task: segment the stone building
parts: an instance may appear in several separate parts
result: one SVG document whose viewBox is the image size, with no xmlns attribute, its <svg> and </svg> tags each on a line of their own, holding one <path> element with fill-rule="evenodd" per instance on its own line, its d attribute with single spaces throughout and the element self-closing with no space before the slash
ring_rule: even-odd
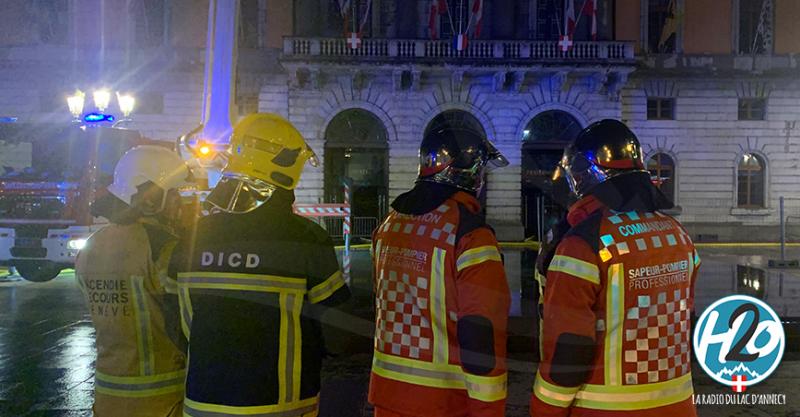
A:
<svg viewBox="0 0 800 417">
<path fill-rule="evenodd" d="M 565 0 L 484 0 L 480 34 L 470 38 L 463 52 L 453 48 L 453 33 L 470 25 L 470 1 L 449 0 L 449 12 L 430 18 L 430 0 L 355 0 L 344 14 L 335 0 L 241 0 L 236 101 L 240 114 L 259 110 L 281 113 L 293 121 L 324 161 L 322 169 L 308 171 L 297 192 L 300 202 L 341 201 L 341 179 L 352 178 L 357 232 L 364 234 L 384 215 L 392 198 L 411 186 L 416 173 L 416 150 L 425 131 L 443 120 L 455 121 L 486 135 L 512 161 L 509 167 L 491 173 L 485 197 L 487 218 L 505 241 L 539 236 L 562 211 L 548 178 L 564 146 L 583 126 L 605 117 L 628 122 L 646 147 L 648 166 L 658 184 L 677 202 L 676 212 L 695 237 L 705 240 L 777 239 L 778 199 L 784 196 L 789 217 L 800 215 L 800 178 L 796 174 L 800 158 L 800 81 L 796 54 L 800 51 L 800 2 L 792 0 L 597 0 L 593 40 L 591 14 L 578 13 L 573 47 L 564 53 L 559 46 Z M 33 132 L 69 120 L 63 98 L 75 88 L 90 89 L 100 84 L 135 93 L 140 102 L 133 126 L 152 137 L 170 141 L 200 123 L 207 0 L 7 0 L 0 21 L 0 117 L 14 117 Z M 345 39 L 348 32 L 359 32 L 356 49 Z M 0 162 L 14 164 L 9 152 Z M 586 2 L 576 0 L 576 11 Z"/>
</svg>

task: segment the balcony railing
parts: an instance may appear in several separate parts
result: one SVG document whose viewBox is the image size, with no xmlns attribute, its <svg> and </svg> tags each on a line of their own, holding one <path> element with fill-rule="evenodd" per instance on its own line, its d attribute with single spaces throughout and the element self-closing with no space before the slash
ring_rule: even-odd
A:
<svg viewBox="0 0 800 417">
<path fill-rule="evenodd" d="M 452 45 L 452 41 L 432 40 L 384 39 L 363 38 L 358 48 L 352 49 L 345 38 L 309 38 L 287 37 L 284 41 L 284 58 L 336 58 L 373 59 L 377 60 L 401 58 L 407 60 L 452 59 L 497 61 L 506 60 L 516 60 L 546 62 L 597 62 L 634 62 L 634 43 L 621 41 L 577 41 L 569 51 L 563 52 L 556 41 L 517 41 L 495 40 L 473 40 L 464 51 L 457 51 Z"/>
</svg>

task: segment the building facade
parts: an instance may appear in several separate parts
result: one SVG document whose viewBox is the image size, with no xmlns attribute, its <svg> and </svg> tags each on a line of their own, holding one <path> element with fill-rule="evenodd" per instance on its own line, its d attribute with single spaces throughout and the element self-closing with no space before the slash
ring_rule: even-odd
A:
<svg viewBox="0 0 800 417">
<path fill-rule="evenodd" d="M 352 180 L 356 233 L 367 234 L 385 213 L 391 200 L 414 183 L 418 146 L 425 131 L 445 121 L 460 123 L 485 135 L 510 159 L 511 166 L 490 173 L 485 199 L 487 218 L 505 241 L 540 236 L 561 212 L 562 190 L 555 189 L 548 179 L 565 145 L 583 126 L 606 117 L 628 122 L 644 144 L 652 177 L 677 205 L 674 212 L 700 240 L 777 240 L 779 197 L 784 197 L 790 228 L 800 211 L 800 125 L 800 74 L 796 54 L 800 52 L 800 3 L 793 0 L 619 0 L 575 1 L 576 19 L 572 48 L 562 53 L 559 42 L 564 26 L 564 0 L 484 0 L 480 19 L 471 11 L 472 1 L 449 0 L 447 9 L 431 14 L 431 0 L 354 0 L 344 12 L 335 0 L 240 0 L 236 105 L 239 112 L 268 111 L 283 114 L 297 126 L 324 161 L 322 169 L 308 170 L 296 193 L 300 202 L 342 201 L 341 181 Z M 200 123 L 208 2 L 197 0 L 12 0 L 0 18 L 0 117 L 17 117 L 19 122 L 37 126 L 69 121 L 63 98 L 75 88 L 89 89 L 100 83 L 136 94 L 140 103 L 132 126 L 157 139 L 172 140 Z M 461 31 L 469 34 L 466 47 L 459 51 L 452 40 Z M 14 164 L 10 150 L 0 161 Z"/>
</svg>

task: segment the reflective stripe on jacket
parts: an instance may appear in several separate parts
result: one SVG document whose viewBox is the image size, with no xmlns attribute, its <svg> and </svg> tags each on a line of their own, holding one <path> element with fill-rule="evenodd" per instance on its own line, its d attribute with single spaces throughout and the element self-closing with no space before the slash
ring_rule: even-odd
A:
<svg viewBox="0 0 800 417">
<path fill-rule="evenodd" d="M 373 239 L 374 268 L 377 309 L 375 343 L 369 399 L 377 407 L 408 415 L 441 416 L 503 416 L 507 389 L 505 359 L 506 327 L 510 298 L 504 271 L 496 240 L 492 231 L 483 225 L 459 237 L 460 216 L 467 213 L 458 207 L 465 206 L 477 213 L 477 200 L 460 191 L 432 212 L 417 216 L 406 215 L 393 211 L 378 228 Z M 494 343 L 494 362 L 484 375 L 470 372 L 463 366 L 457 330 L 458 320 L 466 316 L 480 316 L 490 321 Z"/>
<path fill-rule="evenodd" d="M 699 258 L 688 234 L 676 220 L 658 212 L 639 212 L 617 213 L 601 208 L 594 220 L 594 226 L 579 225 L 560 243 L 549 266 L 545 291 L 543 330 L 543 358 L 534 384 L 531 408 L 531 416 L 623 416 L 652 417 L 668 415 L 681 416 L 697 416 L 691 398 L 693 392 L 690 368 L 690 318 L 693 299 L 693 289 Z M 588 359 L 582 363 L 580 358 L 586 350 L 580 346 L 582 340 L 590 343 Z M 580 369 L 585 369 L 585 379 L 576 377 Z M 596 247 L 592 247 L 592 238 L 597 238 Z"/>
<path fill-rule="evenodd" d="M 97 352 L 94 413 L 98 416 L 165 416 L 180 415 L 185 375 L 185 355 L 170 337 L 171 327 L 177 325 L 177 316 L 173 318 L 165 308 L 168 303 L 173 303 L 177 309 L 177 300 L 167 293 L 164 280 L 166 266 L 175 244 L 174 239 L 164 241 L 156 260 L 152 260 L 151 243 L 147 230 L 141 222 L 128 225 L 109 225 L 92 235 L 79 254 L 76 264 L 76 278 L 86 297 L 96 332 Z"/>
</svg>

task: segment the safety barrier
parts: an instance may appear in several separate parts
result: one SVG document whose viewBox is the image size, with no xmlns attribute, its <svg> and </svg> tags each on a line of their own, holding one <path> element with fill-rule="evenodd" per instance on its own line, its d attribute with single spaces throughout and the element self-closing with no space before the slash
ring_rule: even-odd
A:
<svg viewBox="0 0 800 417">
<path fill-rule="evenodd" d="M 342 269 L 345 280 L 349 285 L 350 281 L 351 264 L 350 249 L 352 226 L 352 216 L 350 203 L 352 196 L 351 180 L 346 179 L 342 182 L 344 194 L 344 204 L 335 203 L 317 204 L 301 204 L 297 203 L 293 205 L 294 213 L 301 216 L 312 218 L 343 218 L 342 233 L 344 240 L 344 245 L 336 248 L 344 251 L 343 256 Z"/>
<path fill-rule="evenodd" d="M 725 243 L 694 243 L 695 247 L 700 248 L 780 248 L 781 242 L 727 242 Z M 540 246 L 540 242 L 534 241 L 523 241 L 521 242 L 499 242 L 500 248 L 511 249 L 534 250 L 538 250 Z M 359 244 L 349 246 L 350 251 L 362 251 L 369 250 L 371 246 L 370 244 Z M 785 243 L 786 247 L 796 247 L 800 248 L 800 242 L 794 243 Z M 337 246 L 336 249 L 341 250 L 345 246 Z"/>
</svg>

